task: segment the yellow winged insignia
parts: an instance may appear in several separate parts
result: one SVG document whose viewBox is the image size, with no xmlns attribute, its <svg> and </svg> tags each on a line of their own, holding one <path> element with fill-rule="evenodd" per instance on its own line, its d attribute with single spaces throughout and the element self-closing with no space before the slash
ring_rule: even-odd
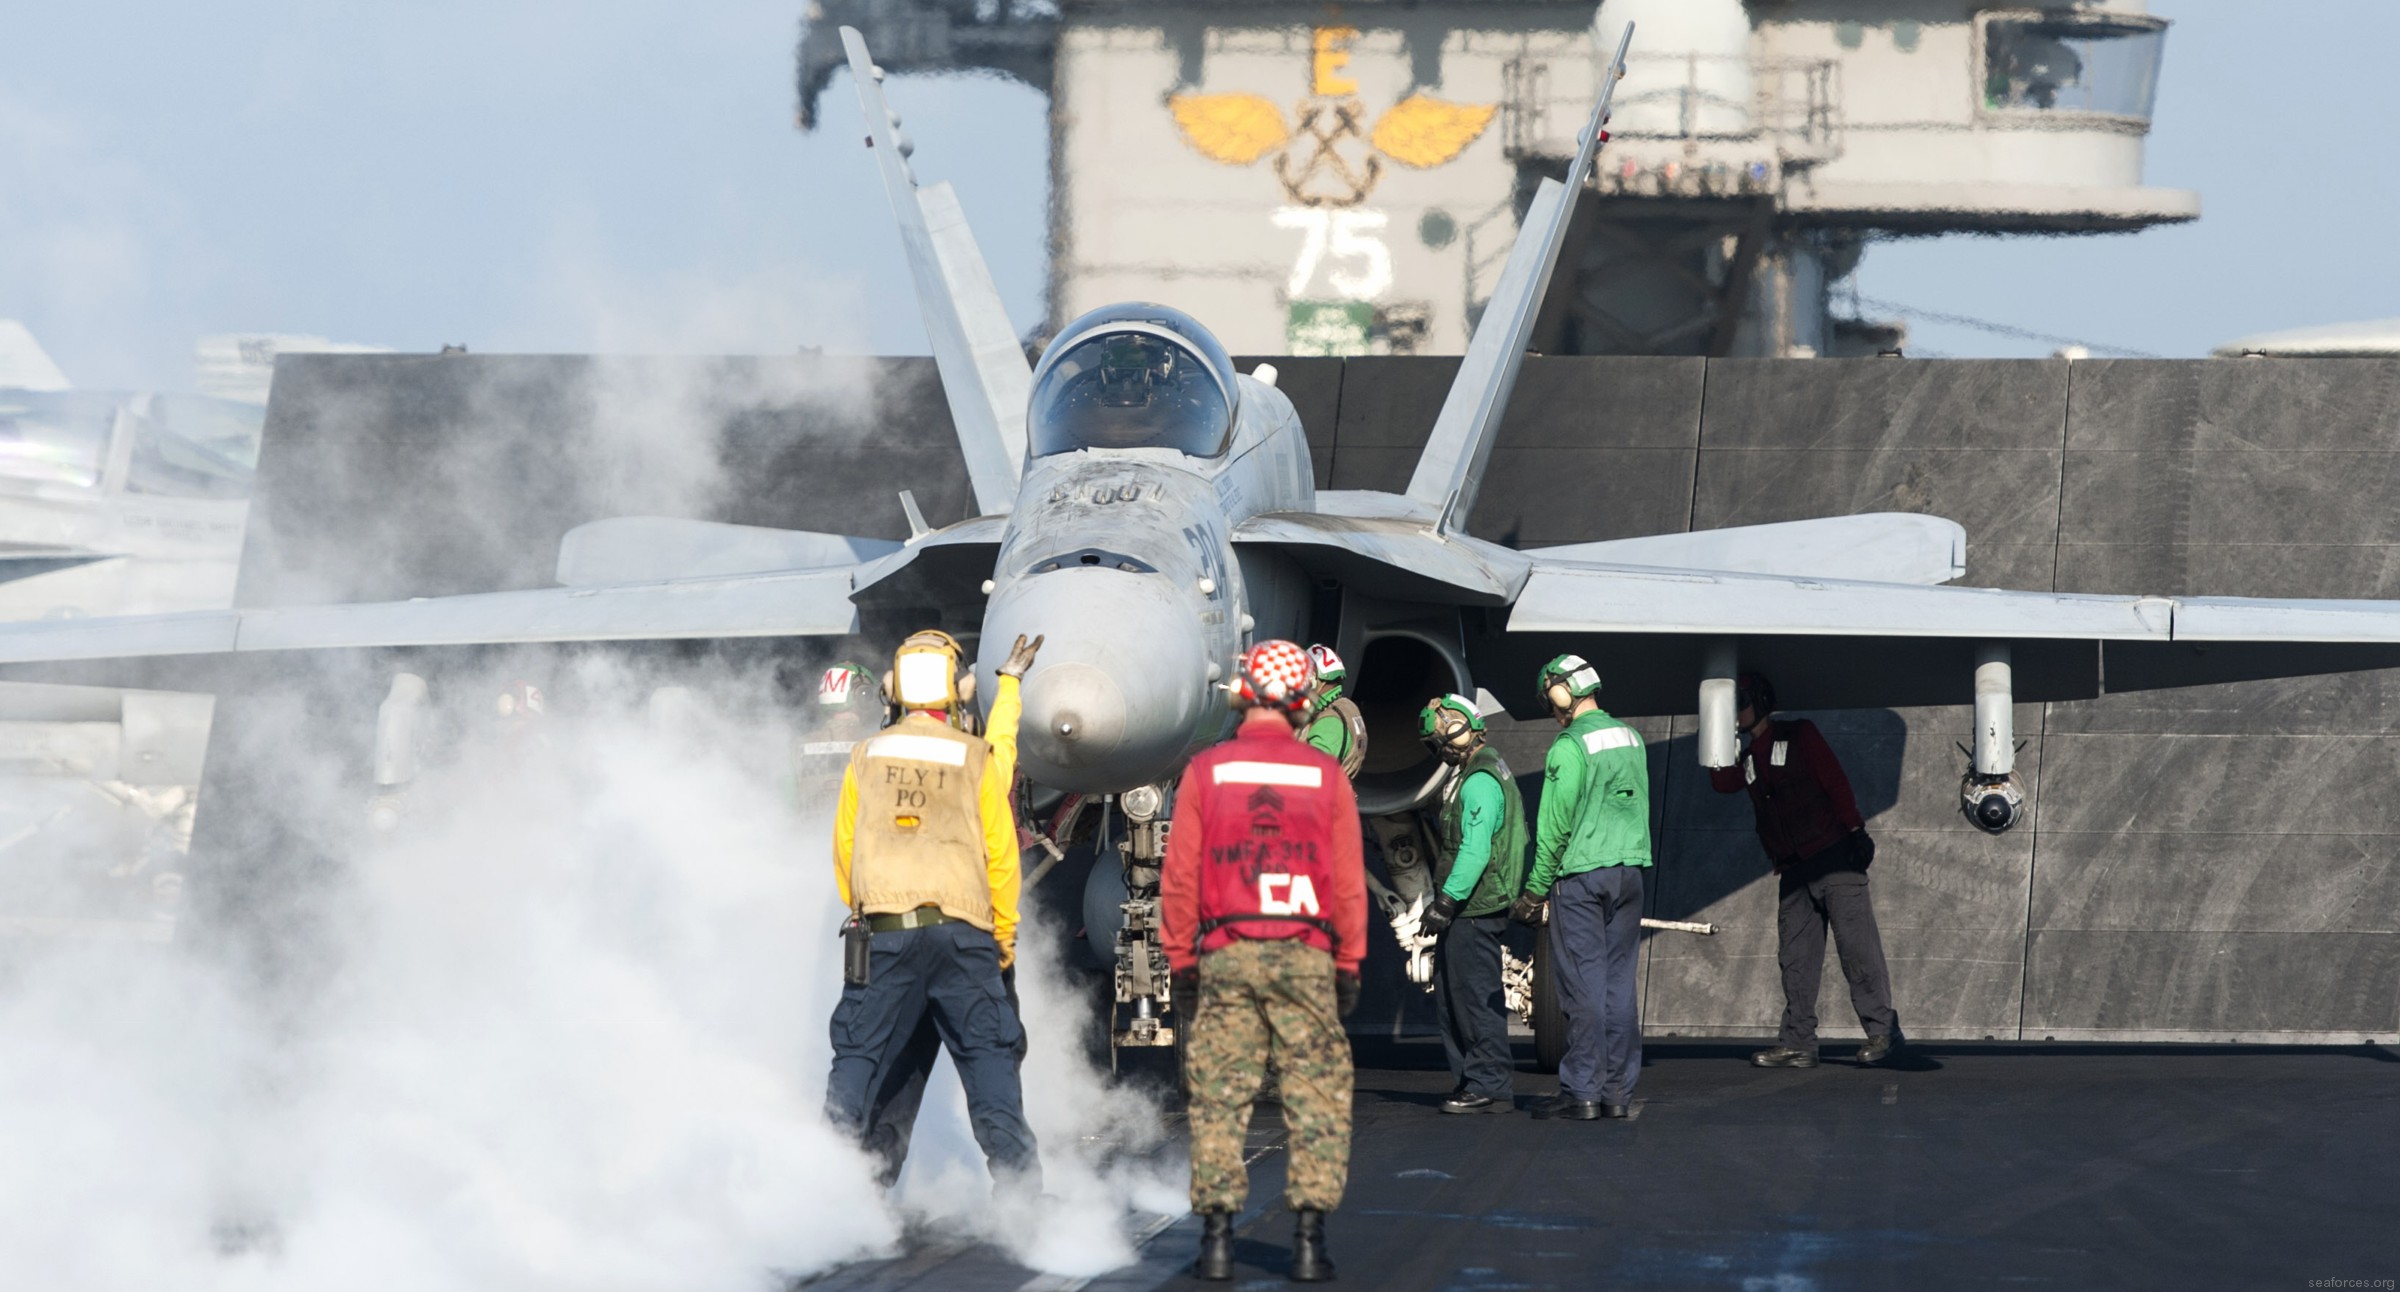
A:
<svg viewBox="0 0 2400 1292">
<path fill-rule="evenodd" d="M 1497 105 L 1473 105 L 1452 103 L 1419 93 L 1404 99 L 1386 112 L 1373 128 L 1371 141 L 1378 150 L 1406 165 L 1421 169 L 1436 167 L 1453 159 L 1480 135 L 1495 114 Z"/>
<path fill-rule="evenodd" d="M 1291 134 L 1276 103 L 1256 93 L 1174 95 L 1168 102 L 1175 120 L 1188 142 L 1204 155 L 1229 165 L 1248 165 L 1284 145 Z"/>
</svg>

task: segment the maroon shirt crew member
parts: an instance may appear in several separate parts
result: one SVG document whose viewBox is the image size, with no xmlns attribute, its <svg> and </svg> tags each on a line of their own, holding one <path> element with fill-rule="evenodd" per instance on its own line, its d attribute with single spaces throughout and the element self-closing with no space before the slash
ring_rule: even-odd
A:
<svg viewBox="0 0 2400 1292">
<path fill-rule="evenodd" d="M 1734 766 L 1711 769 L 1711 786 L 1719 793 L 1748 792 L 1758 834 L 1779 883 L 1778 952 L 1786 1000 L 1777 1046 L 1751 1056 L 1756 1066 L 1803 1068 L 1817 1065 L 1817 1001 L 1828 929 L 1832 933 L 1854 1007 L 1868 1038 L 1858 1057 L 1862 1065 L 1884 1061 L 1901 1040 L 1866 871 L 1876 855 L 1846 774 L 1816 725 L 1805 719 L 1774 719 L 1774 688 L 1762 674 L 1744 673 L 1737 681 L 1737 720 L 1744 740 Z"/>
</svg>

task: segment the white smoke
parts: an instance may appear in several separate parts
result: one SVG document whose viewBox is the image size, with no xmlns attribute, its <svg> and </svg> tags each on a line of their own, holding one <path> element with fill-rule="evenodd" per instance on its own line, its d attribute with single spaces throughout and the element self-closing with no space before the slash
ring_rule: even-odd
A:
<svg viewBox="0 0 2400 1292">
<path fill-rule="evenodd" d="M 529 731 L 501 738 L 469 721 L 406 797 L 397 831 L 367 829 L 363 794 L 295 721 L 282 806 L 327 857 L 288 971 L 269 988 L 222 944 L 12 944 L 0 1008 L 0 1285 L 24 1287 L 745 1289 L 891 1249 L 905 1227 L 993 1239 L 1034 1269 L 1089 1274 L 1127 1260 L 1126 1209 L 1178 1209 L 1179 1180 L 1150 1163 L 1156 1108 L 1099 1080 L 1079 1042 L 1094 1024 L 1054 969 L 1057 929 L 1028 930 L 1022 984 L 1031 1043 L 1024 1081 L 1053 1199 L 1013 1214 L 996 1213 L 946 1065 L 936 1074 L 909 1174 L 893 1203 L 876 1196 L 867 1162 L 821 1120 L 828 1019 L 840 985 L 827 830 L 793 802 L 782 724 L 756 704 L 766 679 L 721 674 L 704 683 L 705 731 L 657 732 L 641 713 L 655 675 L 594 654 L 552 689 L 584 698 Z M 483 713 L 510 673 L 450 683 L 466 714 Z"/>
</svg>

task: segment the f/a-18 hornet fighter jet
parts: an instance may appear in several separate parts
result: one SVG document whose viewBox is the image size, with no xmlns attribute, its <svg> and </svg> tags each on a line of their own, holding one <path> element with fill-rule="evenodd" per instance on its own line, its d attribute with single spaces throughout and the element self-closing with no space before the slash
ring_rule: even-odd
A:
<svg viewBox="0 0 2400 1292">
<path fill-rule="evenodd" d="M 1359 801 L 1371 815 L 1405 810 L 1438 789 L 1441 771 L 1412 737 L 1414 712 L 1427 696 L 1489 685 L 1512 710 L 1540 713 L 1533 683 L 1541 661 L 1574 650 L 1601 670 L 1618 715 L 1701 714 L 1700 760 L 1721 767 L 1735 760 L 1734 676 L 1761 667 L 1810 707 L 1973 704 L 1974 742 L 1962 804 L 1984 829 L 2006 830 L 2023 806 L 2014 773 L 2010 702 L 2400 664 L 2400 603 L 2058 594 L 1938 586 L 1963 573 L 1964 530 L 1939 517 L 1867 515 L 1518 551 L 1464 531 L 1577 196 L 1605 139 L 1605 89 L 1564 177 L 1542 181 L 1405 493 L 1316 490 L 1301 422 L 1268 367 L 1241 374 L 1204 326 L 1175 309 L 1137 302 L 1101 308 L 1067 325 L 1029 367 L 949 184 L 918 185 L 907 140 L 859 34 L 842 32 L 903 241 L 980 515 L 934 530 L 914 514 L 906 543 L 647 518 L 600 520 L 570 533 L 560 551 L 560 588 L 407 601 L 18 624 L 0 628 L 0 662 L 463 644 L 854 634 L 862 607 L 981 604 L 981 693 L 1019 633 L 1048 636 L 1024 688 L 1021 767 L 1040 788 L 1112 801 L 1126 840 L 1104 878 L 1125 884 L 1118 973 L 1120 1043 L 1163 1044 L 1173 1037 L 1153 915 L 1168 796 L 1186 756 L 1222 736 L 1229 718 L 1218 687 L 1237 652 L 1254 638 L 1332 639 L 1360 676 L 1372 743 Z M 1621 77 L 1628 27 L 1606 84 Z"/>
</svg>

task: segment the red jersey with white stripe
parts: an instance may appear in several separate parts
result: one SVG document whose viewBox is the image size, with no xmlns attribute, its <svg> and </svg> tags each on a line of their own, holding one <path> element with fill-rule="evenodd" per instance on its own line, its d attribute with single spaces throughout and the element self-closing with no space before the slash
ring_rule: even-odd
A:
<svg viewBox="0 0 2400 1292">
<path fill-rule="evenodd" d="M 1366 899 L 1360 827 L 1353 790 L 1335 760 L 1302 742 L 1282 717 L 1253 711 L 1233 738 L 1195 757 L 1180 783 L 1161 881 L 1161 933 L 1169 963 L 1178 971 L 1196 965 L 1199 955 L 1241 939 L 1298 939 L 1331 952 L 1339 969 L 1355 972 L 1365 955 Z"/>
</svg>

